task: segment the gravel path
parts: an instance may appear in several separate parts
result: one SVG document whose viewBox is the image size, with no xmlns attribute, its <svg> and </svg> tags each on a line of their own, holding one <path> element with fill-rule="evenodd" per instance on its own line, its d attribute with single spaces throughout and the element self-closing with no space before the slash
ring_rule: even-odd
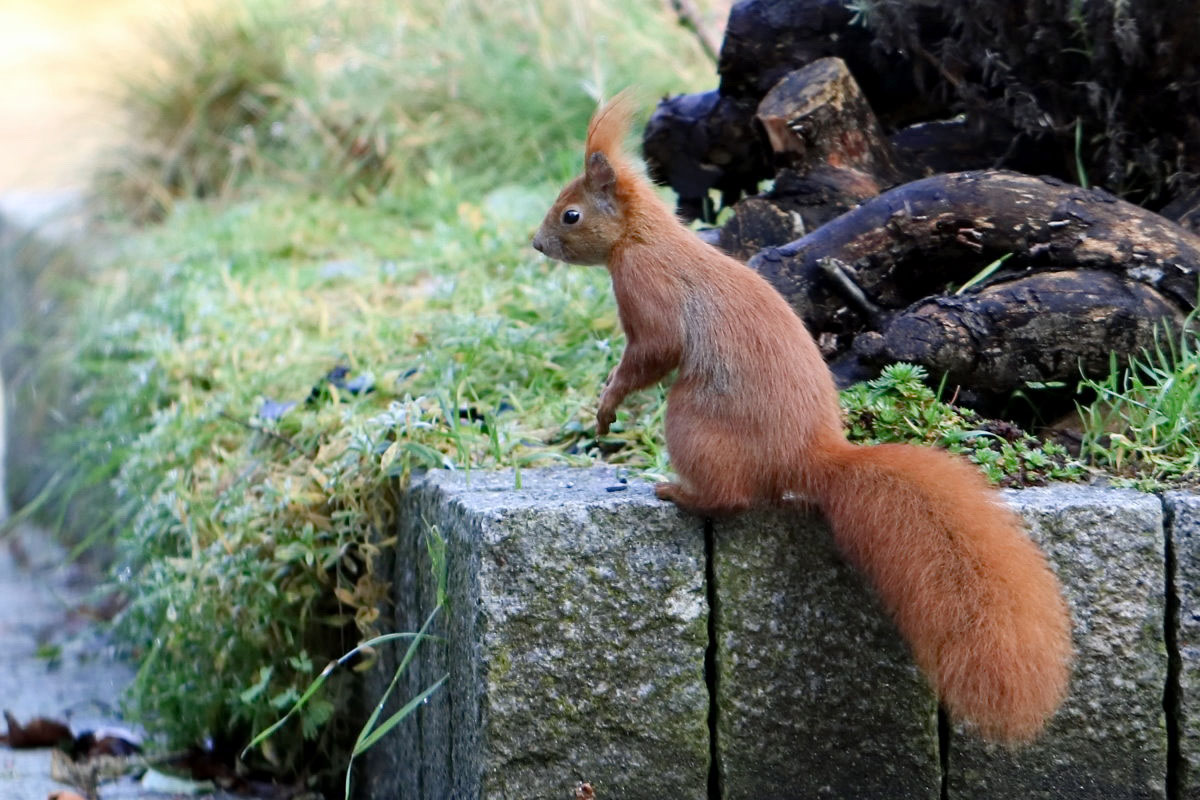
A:
<svg viewBox="0 0 1200 800">
<path fill-rule="evenodd" d="M 74 733 L 108 726 L 133 727 L 122 721 L 118 705 L 120 694 L 133 678 L 133 669 L 115 658 L 113 651 L 95 625 L 77 609 L 88 603 L 89 578 L 81 569 L 64 565 L 64 554 L 41 530 L 23 528 L 0 540 L 0 709 L 9 711 L 23 724 L 35 716 L 49 717 L 67 722 Z M 51 750 L 12 750 L 0 745 L 0 800 L 46 800 L 52 793 L 72 788 L 51 779 Z M 130 777 L 100 786 L 100 800 L 127 800 L 171 797 L 146 790 Z"/>
</svg>

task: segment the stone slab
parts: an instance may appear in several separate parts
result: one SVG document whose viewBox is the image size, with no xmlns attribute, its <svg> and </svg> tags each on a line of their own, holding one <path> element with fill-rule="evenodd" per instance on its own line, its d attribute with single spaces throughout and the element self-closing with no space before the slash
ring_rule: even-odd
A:
<svg viewBox="0 0 1200 800">
<path fill-rule="evenodd" d="M 717 749 L 724 800 L 766 800 L 803 797 L 858 798 L 939 798 L 941 786 L 936 702 L 898 633 L 856 571 L 841 559 L 820 516 L 792 511 L 762 511 L 713 522 L 713 568 L 717 652 Z"/>
<path fill-rule="evenodd" d="M 1175 617 L 1175 642 L 1179 657 L 1177 665 L 1177 695 L 1172 699 L 1179 739 L 1178 761 L 1176 765 L 1177 797 L 1181 800 L 1200 800 L 1200 495 L 1170 492 L 1164 498 L 1174 559 L 1173 594 L 1178 601 Z"/>
<path fill-rule="evenodd" d="M 444 721 L 449 715 L 448 700 L 443 686 L 358 760 L 355 796 L 374 800 L 445 797 L 448 780 L 448 753 L 444 746 L 432 748 L 437 752 L 427 753 L 423 750 L 444 739 Z M 430 532 L 425 525 L 415 495 L 405 495 L 399 502 L 399 522 L 392 541 L 380 548 L 379 574 L 391 576 L 391 598 L 377 626 L 382 633 L 417 633 L 437 605 L 437 583 L 430 559 Z M 432 638 L 417 645 L 415 656 L 401 673 L 397 674 L 411 640 L 402 640 L 379 647 L 379 659 L 365 679 L 362 700 L 364 719 L 385 694 L 390 683 L 396 683 L 379 719 L 386 719 L 446 673 L 445 646 Z M 427 632 L 444 637 L 447 617 L 439 612 Z"/>
<path fill-rule="evenodd" d="M 704 665 L 708 625 L 703 524 L 654 499 L 648 484 L 622 482 L 613 469 L 521 471 L 519 481 L 513 473 L 432 473 L 414 482 L 403 505 L 397 561 L 425 547 L 414 543 L 432 529 L 446 542 L 448 609 L 438 628 L 448 641 L 438 657 L 428 648 L 416 673 L 419 684 L 444 667 L 451 676 L 436 710 L 431 704 L 392 746 L 400 755 L 393 767 L 411 797 L 570 798 L 578 781 L 591 781 L 599 798 L 705 798 L 709 768 L 708 699 Z M 400 579 L 421 586 L 426 565 L 417 563 L 415 575 Z M 425 765 L 414 778 L 412 758 Z M 427 585 L 416 594 L 429 600 Z"/>
<path fill-rule="evenodd" d="M 449 684 L 399 728 L 367 772 L 370 797 L 571 797 L 577 780 L 592 781 L 599 797 L 709 797 L 709 688 L 716 692 L 715 751 L 721 798 L 865 797 L 1033 798 L 1164 797 L 1169 773 L 1163 693 L 1167 678 L 1165 535 L 1162 503 L 1153 495 L 1072 486 L 1008 493 L 1067 587 L 1077 653 L 1070 696 L 1042 739 L 1018 751 L 987 745 L 959 727 L 939 735 L 935 702 L 898 635 L 857 573 L 840 559 L 819 516 L 766 511 L 705 523 L 654 499 L 648 485 L 622 482 L 611 469 L 522 472 L 520 486 L 513 473 L 435 473 L 416 481 L 403 500 L 395 559 L 395 630 L 415 630 L 437 599 L 427 540 L 445 540 L 449 605 L 434 629 L 448 643 L 426 648 L 402 679 L 397 705 L 449 671 Z M 1200 626 L 1195 578 L 1200 562 L 1188 524 L 1200 524 L 1200 498 L 1167 498 L 1175 521 L 1184 705 L 1200 660 L 1191 626 Z M 1183 750 L 1193 748 L 1189 723 L 1184 725 Z M 938 744 L 944 744 L 948 771 L 942 775 Z M 707 686 L 704 648 L 713 642 Z"/>
<path fill-rule="evenodd" d="M 989 745 L 956 727 L 950 746 L 948 769 L 949 798 L 1085 800 L 1166 797 L 1167 739 L 1162 702 L 1167 673 L 1164 621 L 1165 556 L 1162 505 L 1157 497 L 1129 491 L 1070 486 L 1058 486 L 1007 493 L 1007 498 L 1027 522 L 1033 539 L 1043 548 L 1064 585 L 1071 612 L 1076 655 L 1069 696 L 1040 739 L 1020 749 Z"/>
</svg>

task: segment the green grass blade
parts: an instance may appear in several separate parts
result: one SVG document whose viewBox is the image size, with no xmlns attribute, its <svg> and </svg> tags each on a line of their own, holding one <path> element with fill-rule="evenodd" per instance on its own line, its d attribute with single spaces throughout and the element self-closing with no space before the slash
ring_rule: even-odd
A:
<svg viewBox="0 0 1200 800">
<path fill-rule="evenodd" d="M 1012 257 L 1013 253 L 1008 253 L 993 261 L 977 273 L 960 287 L 955 293 L 955 295 L 961 295 L 971 288 L 984 281 L 997 271 L 1008 259 Z"/>
<path fill-rule="evenodd" d="M 352 754 L 359 755 L 371 747 L 437 690 L 448 679 L 449 673 L 441 677 L 438 681 L 412 699 L 386 720 L 368 736 L 360 740 Z"/>
<path fill-rule="evenodd" d="M 426 631 L 442 607 L 437 605 L 425 621 L 420 630 L 410 643 L 387 688 L 376 704 L 371 714 L 358 735 L 353 752 L 357 751 L 362 742 L 372 731 L 400 677 L 408 666 L 415 654 L 417 646 L 426 638 Z M 346 772 L 349 774 L 349 764 Z"/>
<path fill-rule="evenodd" d="M 1088 190 L 1090 187 L 1088 176 L 1083 160 L 1082 147 L 1082 120 L 1077 118 L 1075 126 L 1074 147 L 1075 164 L 1077 173 L 1078 182 L 1081 187 Z"/>
</svg>

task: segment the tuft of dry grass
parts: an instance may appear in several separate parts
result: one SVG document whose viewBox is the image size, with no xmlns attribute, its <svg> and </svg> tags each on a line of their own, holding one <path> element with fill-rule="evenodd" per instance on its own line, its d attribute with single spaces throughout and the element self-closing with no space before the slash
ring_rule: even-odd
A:
<svg viewBox="0 0 1200 800">
<path fill-rule="evenodd" d="M 698 44 L 663 6 L 638 0 L 544 0 L 356 2 L 337 4 L 228 1 L 181 24 L 157 30 L 152 68 L 126 75 L 119 94 L 130 134 L 112 153 L 96 184 L 97 194 L 138 220 L 161 219 L 180 198 L 227 197 L 250 178 L 283 181 L 305 191 L 348 196 L 366 204 L 381 195 L 404 196 L 427 184 L 431 172 L 446 174 L 478 191 L 508 182 L 535 183 L 570 172 L 564 160 L 598 99 L 634 83 L 648 96 L 688 90 L 707 81 L 711 69 Z"/>
</svg>

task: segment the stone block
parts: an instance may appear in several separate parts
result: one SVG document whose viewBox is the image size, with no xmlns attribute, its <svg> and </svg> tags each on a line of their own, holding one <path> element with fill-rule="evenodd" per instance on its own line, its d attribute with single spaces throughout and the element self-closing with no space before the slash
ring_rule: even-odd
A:
<svg viewBox="0 0 1200 800">
<path fill-rule="evenodd" d="M 447 693 L 444 685 L 357 761 L 356 796 L 376 800 L 448 797 L 449 768 L 444 727 L 450 713 Z M 440 546 L 435 533 L 430 531 L 422 520 L 419 495 L 405 495 L 397 504 L 401 510 L 393 541 L 382 547 L 377 569 L 379 575 L 390 576 L 391 598 L 377 626 L 382 633 L 417 632 L 437 605 L 438 583 L 431 560 L 431 549 Z M 384 720 L 447 673 L 446 648 L 443 642 L 427 639 L 417 645 L 414 656 L 402 673 L 396 674 L 412 640 L 400 640 L 377 647 L 378 661 L 365 679 L 362 702 L 364 720 L 394 680 L 396 684 L 379 720 Z M 444 637 L 447 616 L 440 609 L 427 632 Z"/>
<path fill-rule="evenodd" d="M 1172 492 L 1164 495 L 1174 562 L 1172 594 L 1179 604 L 1173 610 L 1175 647 L 1178 654 L 1175 696 L 1169 698 L 1179 737 L 1178 760 L 1175 764 L 1179 800 L 1200 800 L 1200 494 Z"/>
<path fill-rule="evenodd" d="M 819 516 L 795 511 L 762 511 L 713 522 L 713 569 L 716 654 L 717 754 L 724 800 L 814 797 L 847 798 L 939 798 L 941 786 L 936 701 L 895 628 L 857 572 L 838 556 L 827 528 Z"/>
<path fill-rule="evenodd" d="M 1162 702 L 1167 673 L 1164 616 L 1165 557 L 1162 506 L 1158 498 L 1136 492 L 1072 486 L 1060 486 L 1007 493 L 1007 498 L 1027 522 L 1033 539 L 1043 548 L 1064 585 L 1073 620 L 1073 636 L 1076 653 L 1069 696 L 1040 739 L 1020 749 L 989 745 L 956 727 L 950 742 L 947 779 L 950 798 L 1028 799 L 1161 798 L 1166 796 L 1167 738 Z"/>
<path fill-rule="evenodd" d="M 939 730 L 935 700 L 897 632 L 858 573 L 841 560 L 818 514 L 763 510 L 707 523 L 654 499 L 648 484 L 622 483 L 612 469 L 592 469 L 511 473 L 432 473 L 415 481 L 403 497 L 393 564 L 396 630 L 416 630 L 438 600 L 428 542 L 445 549 L 448 603 L 434 627 L 442 644 L 427 643 L 401 680 L 393 709 L 448 672 L 449 682 L 367 757 L 361 791 L 374 798 L 571 798 L 576 781 L 591 781 L 601 798 L 706 798 L 715 785 L 726 800 L 808 797 L 905 798 L 1165 798 L 1170 774 L 1179 779 L 1196 744 L 1189 724 L 1198 667 L 1200 498 L 1169 494 L 1179 599 L 1181 766 L 1171 769 L 1162 696 L 1168 681 L 1165 539 L 1162 505 L 1155 496 L 1077 486 L 1007 493 L 1062 579 L 1071 609 L 1077 655 L 1069 698 L 1040 740 L 1017 750 L 985 744 L 961 727 Z M 372 690 L 377 697 L 404 650 L 386 650 Z M 710 786 L 709 753 L 715 753 L 718 783 Z"/>
<path fill-rule="evenodd" d="M 708 621 L 703 523 L 655 499 L 648 484 L 622 482 L 612 469 L 521 471 L 519 484 L 513 472 L 431 473 L 412 484 L 402 505 L 397 572 L 426 606 L 431 598 L 423 540 L 433 531 L 446 543 L 448 605 L 436 631 L 447 639 L 444 647 L 424 650 L 414 683 L 428 685 L 442 669 L 451 675 L 435 707 L 432 702 L 390 747 L 395 757 L 396 792 L 375 781 L 375 796 L 438 798 L 571 798 L 577 781 L 591 781 L 600 798 L 705 798 L 709 768 L 708 695 L 705 674 Z M 428 609 L 401 613 L 410 629 Z M 412 559 L 417 574 L 405 576 L 405 559 Z"/>
</svg>

